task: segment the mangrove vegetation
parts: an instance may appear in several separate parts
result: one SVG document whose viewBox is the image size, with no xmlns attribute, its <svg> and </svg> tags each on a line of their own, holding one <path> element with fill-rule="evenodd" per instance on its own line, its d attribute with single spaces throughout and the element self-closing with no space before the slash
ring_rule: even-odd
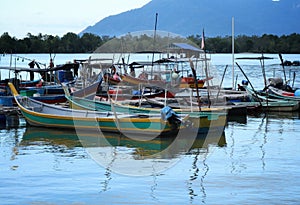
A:
<svg viewBox="0 0 300 205">
<path fill-rule="evenodd" d="M 33 35 L 29 32 L 26 37 L 22 39 L 17 39 L 16 37 L 12 37 L 6 32 L 0 36 L 0 52 L 3 53 L 91 53 L 104 44 L 114 38 L 109 36 L 100 36 L 89 33 L 86 33 L 81 36 L 74 33 L 70 32 L 61 37 L 44 34 Z M 290 54 L 288 53 L 300 54 L 300 34 L 294 34 L 278 36 L 269 34 L 265 34 L 261 36 L 250 36 L 240 35 L 235 37 L 235 52 L 238 53 L 246 52 L 257 53 L 283 53 Z M 206 37 L 205 42 L 205 47 L 207 51 L 214 53 L 232 53 L 232 40 L 231 36 L 226 36 L 224 37 Z M 200 47 L 202 39 L 202 35 L 193 35 L 186 38 L 192 42 Z"/>
</svg>

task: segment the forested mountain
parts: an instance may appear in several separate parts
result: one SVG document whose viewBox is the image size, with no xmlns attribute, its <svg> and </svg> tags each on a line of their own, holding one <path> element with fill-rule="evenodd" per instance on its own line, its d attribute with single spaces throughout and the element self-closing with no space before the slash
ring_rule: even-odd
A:
<svg viewBox="0 0 300 205">
<path fill-rule="evenodd" d="M 153 0 L 141 8 L 132 10 L 116 15 L 105 18 L 94 25 L 86 28 L 79 34 L 90 33 L 101 35 L 116 36 L 130 32 L 145 30 L 153 30 L 155 22 L 155 14 L 158 13 L 158 22 L 157 29 L 171 32 L 185 36 L 200 34 L 204 28 L 206 36 L 211 37 L 231 35 L 231 26 L 232 16 L 235 20 L 235 35 L 256 35 L 271 34 L 280 36 L 295 33 L 300 33 L 299 18 L 300 20 L 300 0 L 228 0 L 224 1 L 216 0 Z"/>
<path fill-rule="evenodd" d="M 12 37 L 6 32 L 0 36 L 0 53 L 77 53 L 92 52 L 100 46 L 111 40 L 115 36 L 145 30 L 154 30 L 156 12 L 158 15 L 158 22 L 157 29 L 170 32 L 181 35 L 187 38 L 198 45 L 201 45 L 202 29 L 205 29 L 206 43 L 206 49 L 211 52 L 224 53 L 231 52 L 231 21 L 233 16 L 235 20 L 235 52 L 300 53 L 300 28 L 299 24 L 300 14 L 300 0 L 228 0 L 224 1 L 216 0 L 153 0 L 143 7 L 105 18 L 94 25 L 83 30 L 79 35 L 70 32 L 61 37 L 44 34 L 40 34 L 35 36 L 30 33 L 24 39 L 19 39 Z"/>
</svg>

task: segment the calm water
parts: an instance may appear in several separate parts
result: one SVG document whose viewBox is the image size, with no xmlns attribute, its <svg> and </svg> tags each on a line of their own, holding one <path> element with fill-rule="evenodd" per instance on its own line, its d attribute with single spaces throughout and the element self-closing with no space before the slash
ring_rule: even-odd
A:
<svg viewBox="0 0 300 205">
<path fill-rule="evenodd" d="M 300 124 L 299 113 L 273 113 L 268 115 L 255 116 L 248 116 L 246 123 L 231 122 L 226 126 L 224 135 L 212 135 L 204 139 L 199 138 L 188 152 L 179 149 L 163 152 L 170 143 L 168 139 L 155 141 L 151 143 L 137 142 L 113 135 L 108 137 L 113 147 L 95 146 L 96 142 L 86 148 L 82 147 L 80 140 L 98 139 L 92 134 L 88 133 L 79 139 L 75 132 L 26 127 L 23 118 L 18 125 L 13 119 L 7 119 L 8 123 L 0 131 L 0 204 L 300 204 L 300 154 L 299 150 L 300 138 L 299 130 Z M 240 62 L 254 85 L 258 88 L 262 88 L 263 84 L 259 62 Z M 231 64 L 231 55 L 213 55 L 213 62 L 221 74 L 226 64 Z M 151 170 L 150 174 L 143 176 L 132 176 L 118 172 L 115 168 L 117 164 L 128 170 Z M 105 153 L 111 157 L 103 156 L 110 160 L 109 166 L 103 167 L 94 160 L 94 156 L 89 153 Z M 275 69 L 275 75 L 279 75 L 280 67 L 275 65 L 278 59 L 267 64 L 267 75 L 272 77 Z M 223 85 L 231 85 L 231 73 L 229 69 Z M 300 55 L 286 55 L 291 60 L 300 60 Z M 170 166 L 162 172 L 157 171 L 158 166 Z M 300 77 L 296 78 L 295 85 L 299 86 Z M 239 81 L 243 79 L 241 73 L 237 73 Z M 74 56 L 64 58 L 72 60 Z M 48 54 L 43 57 L 48 59 Z"/>
</svg>

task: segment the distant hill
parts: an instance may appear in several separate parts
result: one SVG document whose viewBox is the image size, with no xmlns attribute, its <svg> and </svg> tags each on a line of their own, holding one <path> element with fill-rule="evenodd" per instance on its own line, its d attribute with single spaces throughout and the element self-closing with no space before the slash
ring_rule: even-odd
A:
<svg viewBox="0 0 300 205">
<path fill-rule="evenodd" d="M 280 36 L 283 35 L 288 35 L 292 33 L 300 33 L 299 18 L 300 20 L 300 0 L 228 0 L 224 1 L 214 0 L 153 0 L 141 8 L 132 10 L 105 18 L 94 25 L 86 28 L 79 34 L 87 33 L 91 33 L 99 35 L 117 36 L 131 32 L 145 30 L 154 30 L 155 18 L 155 14 L 158 13 L 158 22 L 157 29 L 167 31 L 185 36 L 200 34 L 204 28 L 206 36 L 211 37 L 231 35 L 231 26 L 232 16 L 235 20 L 235 35 L 254 35 L 271 34 Z"/>
</svg>

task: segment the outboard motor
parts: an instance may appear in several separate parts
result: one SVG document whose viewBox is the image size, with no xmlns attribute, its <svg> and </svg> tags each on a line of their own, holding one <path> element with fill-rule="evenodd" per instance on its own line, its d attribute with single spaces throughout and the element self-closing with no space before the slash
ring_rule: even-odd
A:
<svg viewBox="0 0 300 205">
<path fill-rule="evenodd" d="M 282 90 L 289 92 L 294 92 L 294 91 L 288 84 L 284 84 L 283 79 L 281 78 L 269 78 L 268 81 L 269 81 L 269 85 Z"/>
<path fill-rule="evenodd" d="M 284 82 L 283 84 L 283 79 L 281 78 L 269 78 L 268 81 L 269 81 L 269 85 L 270 85 L 276 88 L 281 89 L 282 89 Z"/>
<path fill-rule="evenodd" d="M 171 107 L 167 106 L 165 106 L 165 107 L 161 109 L 161 116 L 163 120 L 167 120 L 171 125 L 173 130 L 177 129 L 181 124 L 182 122 L 179 116 L 173 111 Z"/>
</svg>

